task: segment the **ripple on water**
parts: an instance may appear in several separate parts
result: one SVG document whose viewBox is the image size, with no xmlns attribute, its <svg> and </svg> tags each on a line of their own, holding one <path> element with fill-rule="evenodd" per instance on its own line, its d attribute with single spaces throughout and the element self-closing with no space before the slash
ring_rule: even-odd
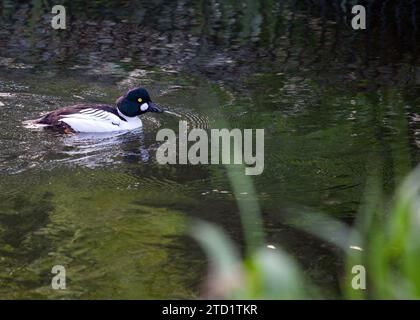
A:
<svg viewBox="0 0 420 320">
<path fill-rule="evenodd" d="M 209 129 L 210 127 L 210 119 L 205 115 L 195 112 L 191 110 L 180 108 L 171 108 L 169 109 L 165 109 L 165 113 L 169 114 L 170 115 L 174 117 L 171 120 L 172 123 L 182 121 L 187 121 L 189 127 L 192 128 Z"/>
</svg>

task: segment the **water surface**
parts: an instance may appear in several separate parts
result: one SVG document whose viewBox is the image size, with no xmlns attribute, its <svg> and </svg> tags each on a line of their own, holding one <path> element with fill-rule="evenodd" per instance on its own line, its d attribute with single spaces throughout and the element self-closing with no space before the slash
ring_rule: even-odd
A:
<svg viewBox="0 0 420 320">
<path fill-rule="evenodd" d="M 59 37 L 43 23 L 43 6 L 16 5 L 17 15 L 3 9 L 2 23 L 12 36 L 1 35 L 0 76 L 0 298 L 195 298 L 201 295 L 207 264 L 206 259 L 187 231 L 193 219 L 209 220 L 219 224 L 241 245 L 242 239 L 238 210 L 224 166 L 160 165 L 156 163 L 156 132 L 161 128 L 178 129 L 178 120 L 186 120 L 191 128 L 217 128 L 227 123 L 230 128 L 265 128 L 265 169 L 262 175 L 253 178 L 262 212 L 269 243 L 284 247 L 301 262 L 307 275 L 329 295 L 335 296 L 342 263 L 335 249 L 284 223 L 282 214 L 299 207 L 322 211 L 351 224 L 363 195 L 366 178 L 375 167 L 384 173 L 385 190 L 391 194 L 399 182 L 419 161 L 419 66 L 411 31 L 398 38 L 398 24 L 382 33 L 356 35 L 343 23 L 341 9 L 321 6 L 314 1 L 285 2 L 282 6 L 270 1 L 244 1 L 245 6 L 237 7 L 232 3 L 215 1 L 210 5 L 179 1 L 166 7 L 147 0 L 137 11 L 127 7 L 113 12 L 111 1 L 103 8 L 84 7 L 76 1 L 72 11 L 71 29 Z M 24 121 L 61 106 L 83 102 L 112 104 L 128 88 L 141 85 L 147 87 L 155 101 L 166 108 L 167 113 L 145 115 L 142 130 L 114 135 L 80 135 L 66 136 L 25 128 Z M 57 264 L 67 267 L 67 290 L 51 290 L 51 267 Z M 77 15 L 85 10 L 103 13 L 101 17 Z M 400 51 L 391 46 L 381 47 L 381 43 L 391 43 L 401 41 Z M 381 29 L 380 21 L 372 20 L 375 28 Z"/>
</svg>

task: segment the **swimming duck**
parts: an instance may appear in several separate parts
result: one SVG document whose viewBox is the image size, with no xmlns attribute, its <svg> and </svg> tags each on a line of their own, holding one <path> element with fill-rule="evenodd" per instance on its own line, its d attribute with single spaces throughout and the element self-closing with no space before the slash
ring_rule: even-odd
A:
<svg viewBox="0 0 420 320">
<path fill-rule="evenodd" d="M 126 131 L 137 129 L 142 127 L 142 122 L 138 116 L 148 112 L 164 112 L 161 108 L 151 101 L 149 94 L 145 88 L 136 88 L 129 91 L 124 95 L 117 99 L 115 107 L 109 105 L 95 104 L 81 104 L 69 106 L 53 111 L 34 121 L 34 124 L 40 125 L 64 133 L 87 132 L 103 132 Z"/>
</svg>

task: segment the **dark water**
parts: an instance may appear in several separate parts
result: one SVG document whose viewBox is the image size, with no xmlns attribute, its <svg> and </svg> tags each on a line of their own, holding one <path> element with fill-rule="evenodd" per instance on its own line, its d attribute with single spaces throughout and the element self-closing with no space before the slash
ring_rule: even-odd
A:
<svg viewBox="0 0 420 320">
<path fill-rule="evenodd" d="M 354 220 L 371 167 L 380 168 L 384 175 L 385 189 L 391 194 L 399 182 L 419 161 L 420 67 L 418 57 L 418 9 L 413 1 L 404 6 L 390 1 L 385 7 L 373 1 L 370 6 L 370 31 L 358 33 L 350 30 L 348 18 L 339 2 L 311 1 L 213 1 L 206 3 L 195 1 L 134 1 L 130 4 L 104 1 L 99 5 L 69 2 L 69 28 L 65 31 L 54 31 L 49 27 L 50 17 L 43 1 L 23 2 L 2 1 L 0 40 L 0 298 L 198 298 L 206 270 L 206 258 L 188 234 L 190 219 L 205 219 L 221 224 L 238 243 L 242 243 L 238 211 L 224 166 L 161 166 L 156 163 L 156 133 L 159 128 L 177 128 L 179 120 L 186 120 L 191 128 L 216 128 L 227 122 L 230 128 L 265 128 L 265 171 L 253 179 L 262 211 L 269 244 L 284 247 L 303 264 L 305 272 L 330 295 L 335 295 L 341 260 L 335 249 L 282 222 L 283 212 L 299 206 L 313 208 L 349 222 Z M 61 106 L 82 102 L 112 103 L 126 89 L 140 85 L 147 87 L 156 102 L 164 106 L 170 113 L 145 115 L 143 130 L 117 135 L 90 135 L 64 136 L 25 128 L 23 121 Z M 51 267 L 58 264 L 67 266 L 67 290 L 51 290 Z"/>
</svg>

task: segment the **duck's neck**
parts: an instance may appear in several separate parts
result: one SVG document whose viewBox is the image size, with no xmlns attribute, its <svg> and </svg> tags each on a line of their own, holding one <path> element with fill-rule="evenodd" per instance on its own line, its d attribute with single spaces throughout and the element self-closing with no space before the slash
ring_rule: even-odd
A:
<svg viewBox="0 0 420 320">
<path fill-rule="evenodd" d="M 123 114 L 117 107 L 117 111 L 120 117 L 126 121 L 123 126 L 127 129 L 134 129 L 142 127 L 142 123 L 141 119 L 137 116 L 131 117 L 129 117 Z"/>
<path fill-rule="evenodd" d="M 133 117 L 129 117 L 125 115 L 120 111 L 118 107 L 116 108 L 118 113 L 120 117 L 129 122 L 129 121 L 134 120 L 138 117 L 137 116 Z"/>
</svg>

